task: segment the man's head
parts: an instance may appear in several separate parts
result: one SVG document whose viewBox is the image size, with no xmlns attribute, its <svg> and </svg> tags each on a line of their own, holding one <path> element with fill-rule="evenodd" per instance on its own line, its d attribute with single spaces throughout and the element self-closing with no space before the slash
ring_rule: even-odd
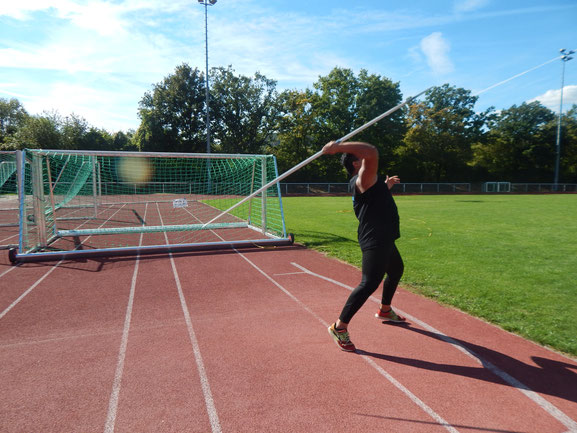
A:
<svg viewBox="0 0 577 433">
<path fill-rule="evenodd" d="M 341 158 L 341 162 L 345 168 L 347 172 L 351 177 L 355 175 L 360 167 L 360 160 L 354 155 L 350 153 L 343 153 Z"/>
</svg>

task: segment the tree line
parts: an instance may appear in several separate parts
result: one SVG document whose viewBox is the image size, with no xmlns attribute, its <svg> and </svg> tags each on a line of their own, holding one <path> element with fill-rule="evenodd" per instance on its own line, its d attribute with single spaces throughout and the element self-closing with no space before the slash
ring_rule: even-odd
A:
<svg viewBox="0 0 577 433">
<path fill-rule="evenodd" d="M 477 99 L 469 90 L 445 84 L 428 90 L 422 97 L 358 134 L 354 139 L 370 142 L 380 150 L 380 172 L 399 174 L 405 181 L 418 182 L 506 181 L 517 182 L 553 182 L 555 168 L 558 115 L 538 102 L 524 103 L 498 112 L 492 107 L 482 112 L 474 110 Z M 276 82 L 259 73 L 249 77 L 237 74 L 231 66 L 212 68 L 210 75 L 210 98 L 209 107 L 211 153 L 275 154 L 281 173 L 317 152 L 326 142 L 343 136 L 400 103 L 402 99 L 399 83 L 362 69 L 357 76 L 349 69 L 335 67 L 328 75 L 319 77 L 310 89 L 277 91 Z M 73 114 L 65 117 L 56 112 L 30 115 L 17 99 L 0 99 L 0 150 L 27 148 L 206 153 L 206 122 L 205 79 L 203 71 L 183 64 L 144 94 L 139 103 L 138 112 L 140 124 L 137 130 L 111 132 L 89 125 L 86 120 Z M 560 183 L 577 183 L 577 104 L 562 117 L 561 138 Z M 336 156 L 317 159 L 287 179 L 294 182 L 307 181 L 341 182 L 347 180 Z"/>
</svg>

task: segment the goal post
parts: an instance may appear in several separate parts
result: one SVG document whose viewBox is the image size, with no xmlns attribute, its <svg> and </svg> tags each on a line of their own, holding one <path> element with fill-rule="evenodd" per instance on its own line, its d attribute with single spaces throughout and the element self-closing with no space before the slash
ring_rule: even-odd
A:
<svg viewBox="0 0 577 433">
<path fill-rule="evenodd" d="M 16 244 L 17 238 L 18 216 L 17 175 L 17 170 L 16 151 L 0 151 L 0 249 L 6 249 L 13 248 Z"/>
<path fill-rule="evenodd" d="M 20 240 L 18 252 L 12 255 L 15 261 L 32 261 L 95 256 L 143 254 L 148 252 L 181 251 L 255 245 L 289 245 L 293 238 L 287 234 L 279 185 L 275 184 L 240 206 L 233 206 L 278 176 L 276 160 L 272 155 L 247 155 L 132 152 L 112 152 L 30 149 L 21 152 L 20 160 L 29 162 L 30 168 L 23 173 L 19 199 L 20 223 Z"/>
<path fill-rule="evenodd" d="M 511 183 L 509 182 L 503 181 L 497 182 L 493 181 L 491 182 L 485 182 L 483 185 L 483 192 L 490 193 L 507 193 L 511 192 Z"/>
</svg>

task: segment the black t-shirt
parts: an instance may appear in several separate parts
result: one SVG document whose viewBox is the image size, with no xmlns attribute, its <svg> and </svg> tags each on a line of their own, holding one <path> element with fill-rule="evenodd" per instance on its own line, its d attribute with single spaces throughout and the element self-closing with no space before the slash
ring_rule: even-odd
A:
<svg viewBox="0 0 577 433">
<path fill-rule="evenodd" d="M 364 250 L 384 245 L 397 239 L 400 237 L 399 220 L 398 210 L 391 193 L 384 180 L 379 176 L 376 183 L 363 193 L 358 192 L 356 185 L 357 175 L 350 180 L 350 186 L 354 189 L 353 200 L 353 206 L 356 217 L 359 221 L 358 232 L 358 239 L 361 249 Z"/>
</svg>

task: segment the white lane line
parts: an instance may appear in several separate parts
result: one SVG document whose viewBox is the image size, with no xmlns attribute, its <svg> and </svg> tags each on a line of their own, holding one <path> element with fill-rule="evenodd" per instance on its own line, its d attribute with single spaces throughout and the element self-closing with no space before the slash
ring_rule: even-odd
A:
<svg viewBox="0 0 577 433">
<path fill-rule="evenodd" d="M 17 264 L 13 265 L 8 269 L 1 274 L 0 273 L 0 278 L 1 278 L 19 266 L 20 266 L 20 264 Z"/>
<path fill-rule="evenodd" d="M 392 376 L 378 365 L 372 359 L 365 355 L 360 356 L 379 373 L 388 380 L 426 413 L 447 430 L 452 433 L 460 433 L 456 429 L 449 424 L 432 409 L 416 396 L 412 393 Z M 233 247 L 232 249 L 253 267 L 270 281 L 294 301 L 302 308 L 309 313 L 321 323 L 323 327 L 327 328 L 330 325 L 325 321 L 312 310 L 289 291 L 261 269 L 243 254 Z M 281 275 L 286 275 L 307 274 L 308 270 L 302 269 L 302 272 L 297 272 L 285 274 L 276 274 L 276 276 Z M 222 240 L 221 236 L 213 232 L 217 236 Z"/>
<path fill-rule="evenodd" d="M 281 273 L 273 274 L 273 276 L 282 276 L 293 275 L 306 274 L 306 272 L 294 272 L 290 273 Z"/>
<path fill-rule="evenodd" d="M 448 423 L 432 409 L 400 383 L 392 376 L 377 364 L 369 357 L 365 355 L 360 356 L 380 374 L 388 380 L 426 413 L 447 430 L 452 433 L 460 433 L 455 428 Z M 233 247 L 232 249 L 254 268 L 282 291 L 289 297 L 321 323 L 323 327 L 327 328 L 330 325 L 320 317 L 310 308 L 294 295 L 261 269 L 243 254 Z M 286 275 L 307 274 L 308 272 L 303 269 L 302 272 L 297 272 L 285 274 L 276 274 L 276 276 L 281 275 Z M 222 240 L 221 236 L 213 232 L 217 236 Z"/>
<path fill-rule="evenodd" d="M 201 385 L 210 422 L 213 433 L 220 433 L 222 432 L 218 415 L 212 394 L 208 378 L 202 358 L 197 338 L 193 327 L 192 322 L 182 288 L 180 280 L 172 253 L 169 253 L 169 256 L 178 292 L 182 310 L 184 315 L 197 366 L 198 372 L 200 377 Z M 161 225 L 164 225 L 160 211 L 157 203 L 157 209 L 160 216 Z M 166 232 L 164 232 L 165 240 L 168 245 L 169 242 L 168 237 Z"/>
<path fill-rule="evenodd" d="M 440 338 L 453 346 L 516 389 L 521 392 L 553 417 L 562 424 L 570 429 L 568 433 L 577 432 L 577 422 L 572 419 L 540 395 L 532 390 L 524 384 L 485 359 L 466 346 L 424 322 L 397 308 L 400 313 L 430 332 L 438 334 Z M 296 263 L 292 262 L 291 264 L 307 274 L 324 280 L 352 291 L 354 288 L 338 281 L 311 271 Z M 373 302 L 380 303 L 380 300 L 372 296 L 370 298 Z"/>
<path fill-rule="evenodd" d="M 34 283 L 25 291 L 3 311 L 0 315 L 0 320 L 13 308 L 32 291 L 43 281 L 62 263 L 62 259 Z"/>
<path fill-rule="evenodd" d="M 38 280 L 24 292 L 8 307 L 0 314 L 0 320 L 14 307 L 42 282 L 45 278 L 53 272 L 64 260 L 60 260 L 48 271 Z M 105 224 L 115 214 L 113 214 L 104 222 L 103 222 L 101 226 Z M 10 271 L 6 271 L 3 275 L 5 274 Z M 86 240 L 90 238 L 90 236 L 86 238 Z M 82 225 L 86 223 L 85 221 Z"/>
<path fill-rule="evenodd" d="M 381 367 L 377 364 L 369 357 L 365 355 L 361 355 L 361 358 L 365 361 L 398 389 L 403 393 L 426 413 L 448 431 L 452 433 L 459 433 L 456 429 L 446 421 L 432 409 Z M 325 328 L 330 325 L 320 317 L 315 312 L 279 283 L 260 268 L 244 255 L 235 249 L 236 252 L 247 262 L 260 273 L 304 309 L 319 321 Z"/>
<path fill-rule="evenodd" d="M 14 239 L 14 237 L 16 241 L 18 237 L 18 234 L 14 234 L 16 235 L 11 235 L 3 239 L 0 239 L 0 245 L 4 245 L 5 242 L 11 239 Z"/>
<path fill-rule="evenodd" d="M 115 374 L 111 394 L 109 400 L 108 412 L 104 432 L 109 433 L 114 432 L 116 418 L 124 365 L 127 349 L 128 339 L 130 328 L 137 277 L 139 269 L 140 258 L 140 254 L 137 254 L 133 274 L 128 302 L 126 310 L 124 325 L 123 330 Z M 142 245 L 143 237 L 143 232 L 140 235 L 139 247 Z M 148 204 L 147 202 L 145 209 L 144 218 L 146 219 Z"/>
</svg>

